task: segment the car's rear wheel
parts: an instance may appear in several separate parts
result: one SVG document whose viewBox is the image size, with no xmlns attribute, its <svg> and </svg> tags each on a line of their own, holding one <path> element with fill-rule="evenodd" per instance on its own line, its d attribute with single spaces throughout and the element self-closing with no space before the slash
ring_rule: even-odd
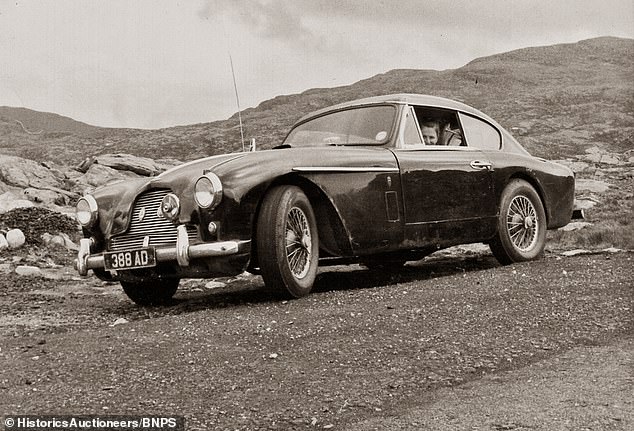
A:
<svg viewBox="0 0 634 431">
<path fill-rule="evenodd" d="M 312 289 L 317 272 L 319 250 L 316 220 L 312 208 L 308 199 L 301 189 L 295 186 L 277 186 L 265 196 L 258 219 L 256 237 L 258 258 L 262 276 L 267 287 L 279 293 L 296 298 L 307 295 Z"/>
<path fill-rule="evenodd" d="M 121 286 L 128 297 L 134 302 L 140 305 L 163 305 L 168 304 L 177 290 L 180 280 L 178 279 L 155 279 L 146 281 L 137 281 L 133 282 L 129 281 L 120 281 Z"/>
<path fill-rule="evenodd" d="M 507 264 L 535 259 L 541 255 L 544 250 L 547 226 L 546 216 L 540 197 L 532 186 L 524 180 L 516 179 L 510 182 L 502 193 L 498 223 L 498 232 L 495 238 L 490 242 L 490 247 L 494 255 L 500 263 Z"/>
</svg>

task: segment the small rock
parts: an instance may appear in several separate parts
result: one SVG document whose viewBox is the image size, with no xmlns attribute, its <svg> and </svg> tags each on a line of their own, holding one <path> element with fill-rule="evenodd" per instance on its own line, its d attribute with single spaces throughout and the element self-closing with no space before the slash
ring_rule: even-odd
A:
<svg viewBox="0 0 634 431">
<path fill-rule="evenodd" d="M 74 242 L 69 236 L 68 234 L 61 232 L 59 235 L 63 238 L 64 242 L 64 245 L 67 250 L 76 251 L 80 250 L 79 249 L 79 245 Z"/>
<path fill-rule="evenodd" d="M 65 246 L 65 242 L 64 238 L 60 235 L 52 235 L 48 238 L 47 242 L 43 235 L 43 238 L 47 244 L 55 246 L 63 247 Z"/>
<path fill-rule="evenodd" d="M 124 318 L 119 318 L 115 320 L 115 322 L 110 326 L 115 326 L 128 323 L 128 320 Z"/>
<path fill-rule="evenodd" d="M 623 250 L 618 248 L 612 247 L 602 250 L 602 251 L 608 253 L 618 253 L 623 251 Z"/>
<path fill-rule="evenodd" d="M 592 253 L 591 252 L 590 250 L 582 249 L 573 249 L 575 250 L 571 250 L 560 253 L 564 256 L 569 257 L 579 255 Z"/>
<path fill-rule="evenodd" d="M 9 246 L 5 236 L 1 233 L 0 234 L 0 250 L 7 249 Z"/>
<path fill-rule="evenodd" d="M 592 223 L 588 222 L 572 222 L 558 229 L 561 231 L 572 231 L 579 230 L 592 225 Z"/>
<path fill-rule="evenodd" d="M 575 185 L 576 191 L 585 191 L 597 193 L 604 193 L 610 188 L 610 184 L 604 181 L 589 179 L 577 179 Z"/>
<path fill-rule="evenodd" d="M 16 267 L 15 270 L 16 273 L 21 276 L 42 276 L 42 272 L 39 267 L 25 265 L 21 265 Z"/>
<path fill-rule="evenodd" d="M 13 272 L 12 265 L 8 263 L 3 263 L 1 264 L 0 265 L 0 274 L 7 274 Z"/>
<path fill-rule="evenodd" d="M 270 359 L 274 359 L 278 358 L 278 354 L 276 353 L 271 353 L 269 356 Z"/>
<path fill-rule="evenodd" d="M 212 280 L 206 283 L 205 286 L 206 289 L 214 289 L 222 287 L 224 287 L 226 284 L 222 282 Z"/>
<path fill-rule="evenodd" d="M 8 244 L 9 248 L 14 249 L 20 248 L 24 245 L 26 240 L 24 233 L 19 229 L 11 229 L 6 234 L 6 240 Z"/>
<path fill-rule="evenodd" d="M 600 163 L 605 164 L 617 165 L 621 164 L 620 160 L 613 154 L 603 154 L 600 160 Z"/>
<path fill-rule="evenodd" d="M 595 200 L 583 199 L 578 199 L 580 200 L 575 200 L 575 208 L 584 210 L 593 208 L 597 203 Z"/>
<path fill-rule="evenodd" d="M 69 236 L 64 233 L 60 233 L 56 235 L 53 235 L 45 231 L 41 236 L 42 241 L 47 245 L 51 246 L 62 247 L 66 248 L 68 250 L 75 251 L 79 250 L 79 246 L 71 240 Z"/>
</svg>

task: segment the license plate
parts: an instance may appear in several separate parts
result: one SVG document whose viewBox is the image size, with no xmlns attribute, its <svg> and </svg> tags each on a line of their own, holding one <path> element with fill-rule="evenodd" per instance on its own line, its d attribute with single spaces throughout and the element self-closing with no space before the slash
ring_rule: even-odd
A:
<svg viewBox="0 0 634 431">
<path fill-rule="evenodd" d="M 108 270 L 120 270 L 152 267 L 156 266 L 156 256 L 155 249 L 150 247 L 151 248 L 145 248 L 116 252 L 112 252 L 104 253 L 104 267 Z"/>
</svg>

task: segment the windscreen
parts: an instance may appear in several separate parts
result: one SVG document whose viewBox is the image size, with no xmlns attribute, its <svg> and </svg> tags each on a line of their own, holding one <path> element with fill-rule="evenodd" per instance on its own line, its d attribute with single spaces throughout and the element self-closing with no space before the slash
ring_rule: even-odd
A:
<svg viewBox="0 0 634 431">
<path fill-rule="evenodd" d="M 396 107 L 387 105 L 356 108 L 333 112 L 308 121 L 294 128 L 287 137 L 284 144 L 296 147 L 307 146 L 350 145 L 378 145 L 383 144 L 389 140 L 396 117 Z"/>
</svg>

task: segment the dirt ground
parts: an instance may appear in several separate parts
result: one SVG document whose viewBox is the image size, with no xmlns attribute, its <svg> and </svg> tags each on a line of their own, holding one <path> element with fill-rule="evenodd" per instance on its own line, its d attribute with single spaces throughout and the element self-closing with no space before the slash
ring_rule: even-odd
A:
<svg viewBox="0 0 634 431">
<path fill-rule="evenodd" d="M 388 274 L 356 266 L 326 268 L 319 276 L 314 294 L 300 300 L 281 301 L 263 291 L 261 278 L 247 275 L 211 281 L 199 280 L 184 281 L 171 307 L 138 307 L 128 300 L 117 285 L 76 277 L 67 266 L 47 268 L 44 278 L 28 278 L 6 273 L 0 283 L 0 414 L 176 414 L 186 416 L 187 429 L 203 429 L 478 430 L 625 430 L 634 429 L 634 272 L 632 252 L 564 257 L 550 255 L 539 261 L 502 267 L 489 255 L 432 258 L 409 264 L 401 272 Z"/>
</svg>

